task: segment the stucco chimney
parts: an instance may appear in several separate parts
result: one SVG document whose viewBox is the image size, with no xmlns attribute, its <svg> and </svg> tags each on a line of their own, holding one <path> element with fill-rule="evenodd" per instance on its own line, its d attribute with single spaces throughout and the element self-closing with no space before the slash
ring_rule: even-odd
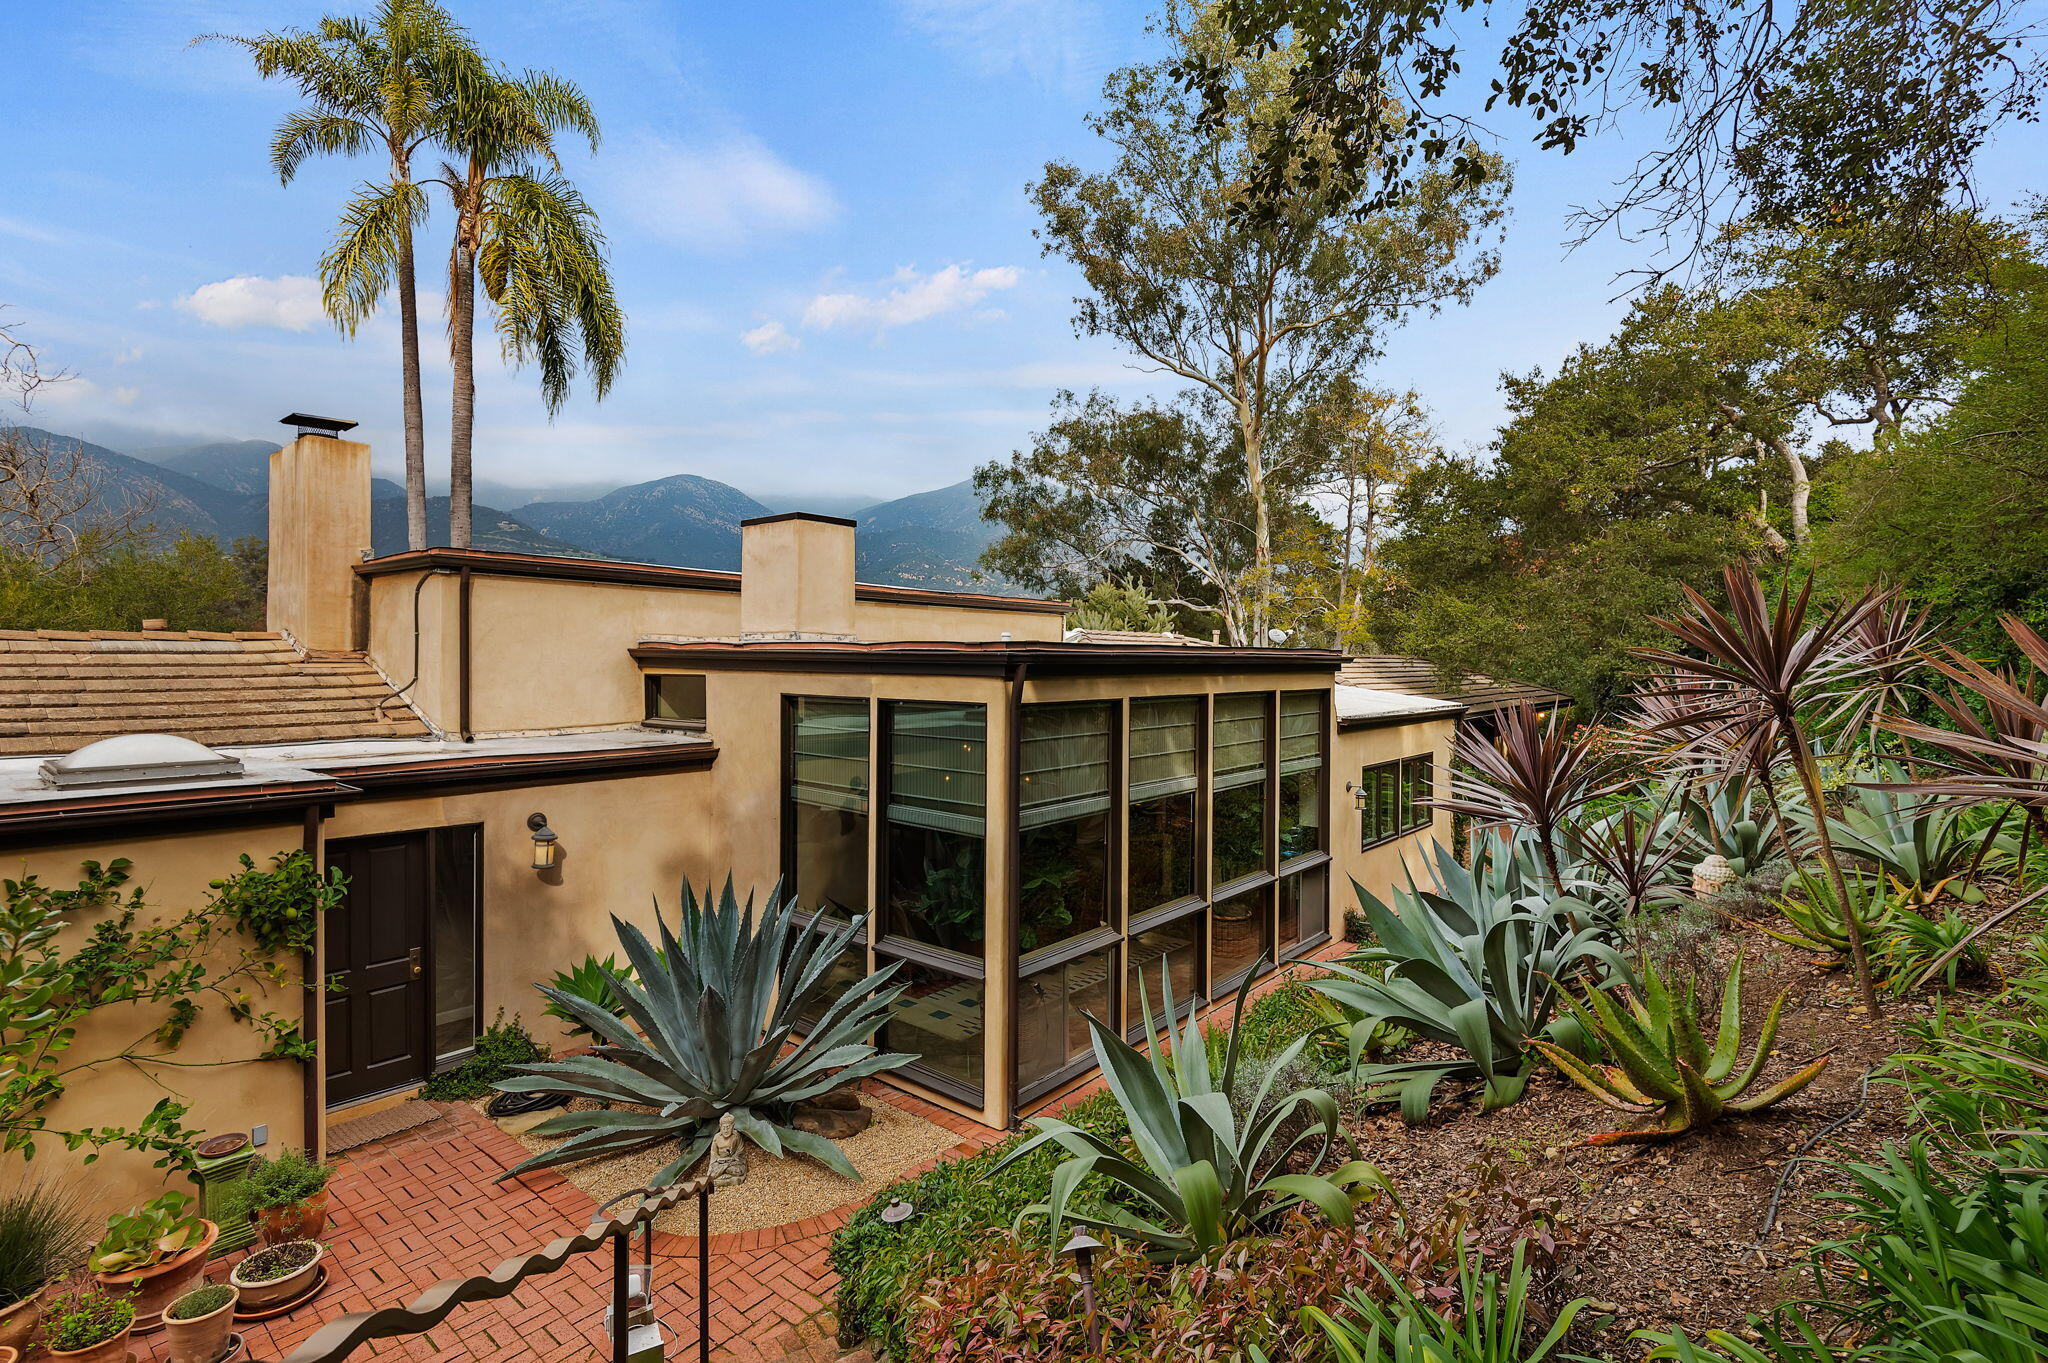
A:
<svg viewBox="0 0 2048 1363">
<path fill-rule="evenodd" d="M 852 640 L 854 636 L 855 521 L 809 513 L 793 512 L 742 521 L 741 628 L 743 638 Z"/>
<path fill-rule="evenodd" d="M 356 577 L 351 569 L 365 557 L 371 545 L 371 495 L 370 446 L 339 438 L 338 432 L 354 425 L 293 415 L 285 420 L 301 429 L 296 439 L 271 454 L 268 495 L 268 586 L 266 615 L 269 628 L 289 633 L 303 648 L 344 650 L 355 646 L 353 626 Z"/>
</svg>

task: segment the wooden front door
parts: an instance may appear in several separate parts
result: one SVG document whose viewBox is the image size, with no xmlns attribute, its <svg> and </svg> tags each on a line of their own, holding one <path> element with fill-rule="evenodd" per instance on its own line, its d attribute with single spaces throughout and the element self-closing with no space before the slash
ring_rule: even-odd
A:
<svg viewBox="0 0 2048 1363">
<path fill-rule="evenodd" d="M 434 890 L 432 832 L 415 832 L 337 841 L 328 845 L 327 862 L 349 877 L 345 901 L 326 916 L 325 929 L 328 989 L 325 1018 L 327 1102 L 331 1106 L 423 1082 L 433 1068 L 431 972 L 429 968 L 431 905 Z"/>
</svg>

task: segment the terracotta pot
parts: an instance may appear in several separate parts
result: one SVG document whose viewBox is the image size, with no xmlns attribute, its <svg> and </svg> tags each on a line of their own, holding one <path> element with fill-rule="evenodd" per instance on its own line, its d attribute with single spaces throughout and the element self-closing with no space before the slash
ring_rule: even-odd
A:
<svg viewBox="0 0 2048 1363">
<path fill-rule="evenodd" d="M 233 1316 L 240 1299 L 239 1289 L 231 1289 L 230 1299 L 208 1314 L 183 1319 L 167 1314 L 164 1319 L 166 1342 L 170 1363 L 216 1363 L 226 1352 L 233 1325 Z"/>
<path fill-rule="evenodd" d="M 170 1302 L 190 1289 L 201 1274 L 219 1232 L 218 1224 L 202 1220 L 205 1233 L 200 1243 L 169 1260 L 141 1269 L 117 1273 L 94 1273 L 94 1279 L 110 1293 L 128 1295 L 136 1306 L 134 1329 L 138 1333 L 150 1333 L 162 1327 L 161 1312 Z"/>
<path fill-rule="evenodd" d="M 319 1270 L 325 1255 L 325 1248 L 314 1242 L 302 1242 L 314 1244 L 316 1252 L 312 1260 L 300 1268 L 280 1278 L 251 1283 L 240 1276 L 247 1259 L 236 1265 L 229 1275 L 229 1283 L 240 1291 L 241 1300 L 239 1311 L 251 1314 L 269 1309 L 302 1293 Z"/>
<path fill-rule="evenodd" d="M 328 1208 L 328 1191 L 324 1190 L 303 1202 L 282 1207 L 263 1208 L 256 1212 L 260 1238 L 265 1245 L 274 1245 L 303 1240 L 317 1240 L 325 1228 Z"/>
<path fill-rule="evenodd" d="M 48 1357 L 53 1360 L 67 1360 L 71 1363 L 125 1363 L 129 1356 L 130 1337 L 133 1332 L 132 1325 L 106 1340 L 79 1350 L 69 1351 L 49 1350 Z"/>
<path fill-rule="evenodd" d="M 21 1356 L 19 1348 L 9 1345 L 0 1345 L 0 1363 L 17 1363 Z"/>
<path fill-rule="evenodd" d="M 11 1349 L 18 1355 L 25 1352 L 40 1320 L 41 1300 L 42 1294 L 39 1290 L 0 1310 L 0 1349 Z"/>
</svg>

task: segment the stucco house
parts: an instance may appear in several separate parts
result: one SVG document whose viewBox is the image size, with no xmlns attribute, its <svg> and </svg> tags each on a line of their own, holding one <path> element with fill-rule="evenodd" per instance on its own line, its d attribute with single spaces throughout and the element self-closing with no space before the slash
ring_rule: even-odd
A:
<svg viewBox="0 0 2048 1363">
<path fill-rule="evenodd" d="M 267 1125 L 272 1142 L 319 1148 L 324 1130 L 457 1061 L 500 1009 L 561 1044 L 532 985 L 613 943 L 612 913 L 646 922 L 682 883 L 725 879 L 762 894 L 777 880 L 817 915 L 869 914 L 868 944 L 841 965 L 849 975 L 895 960 L 911 985 L 883 1039 L 921 1059 L 891 1079 L 988 1126 L 1006 1126 L 1091 1066 L 1083 1011 L 1139 1027 L 1133 979 L 1169 970 L 1179 998 L 1221 998 L 1250 970 L 1328 948 L 1355 880 L 1384 890 L 1449 824 L 1419 802 L 1444 775 L 1460 703 L 1339 683 L 1340 654 L 1064 636 L 1062 602 L 856 583 L 853 522 L 801 513 L 747 522 L 741 572 L 440 549 L 370 558 L 370 448 L 315 431 L 272 455 L 268 634 L 0 632 L 0 841 L 9 873 L 75 880 L 81 860 L 128 857 L 154 905 L 186 903 L 236 861 L 302 847 L 351 882 L 305 969 L 325 990 L 285 989 L 272 1005 L 302 1009 L 321 1058 L 185 1070 L 168 1077 L 209 1131 Z M 133 1117 L 137 1076 L 99 1074 L 62 1098 L 66 1125 Z M 94 1199 L 114 1204 L 151 1193 L 159 1177 L 142 1157 L 113 1154 L 95 1168 Z M 207 1022 L 185 1044 L 204 1052 L 227 1024 Z"/>
</svg>

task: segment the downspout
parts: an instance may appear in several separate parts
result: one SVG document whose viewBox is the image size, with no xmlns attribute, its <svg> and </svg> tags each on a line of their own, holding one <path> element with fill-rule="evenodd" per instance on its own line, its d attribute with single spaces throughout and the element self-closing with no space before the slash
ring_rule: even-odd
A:
<svg viewBox="0 0 2048 1363">
<path fill-rule="evenodd" d="M 314 1058 L 308 1062 L 304 1078 L 303 1146 L 315 1161 L 324 1160 L 326 1154 L 323 1104 L 321 1098 L 324 1053 L 321 1044 L 326 989 L 320 960 L 325 934 L 324 918 L 315 918 L 313 947 L 302 955 L 302 979 L 306 991 L 301 1032 L 314 1049 Z M 301 847 L 313 864 L 316 874 L 325 874 L 320 853 L 320 830 L 326 807 L 316 804 L 305 807 Z"/>
<path fill-rule="evenodd" d="M 1001 806 L 1005 812 L 1006 875 L 1003 890 L 1009 928 L 995 953 L 1002 965 L 1008 998 L 1008 1058 L 1005 1070 L 1001 1125 L 1007 1128 L 1015 1125 L 1020 1061 L 1019 1028 L 1021 981 L 1018 976 L 1018 922 L 1021 911 L 1021 826 L 1018 803 L 1021 781 L 1021 715 L 1023 691 L 1028 677 L 1028 660 L 1018 660 L 1011 665 L 1006 746 L 1008 751 L 1006 794 Z"/>
<path fill-rule="evenodd" d="M 465 566 L 459 571 L 458 594 L 458 684 L 459 694 L 458 725 L 461 742 L 468 743 L 474 741 L 471 718 L 471 653 L 472 575 L 469 567 Z"/>
</svg>

